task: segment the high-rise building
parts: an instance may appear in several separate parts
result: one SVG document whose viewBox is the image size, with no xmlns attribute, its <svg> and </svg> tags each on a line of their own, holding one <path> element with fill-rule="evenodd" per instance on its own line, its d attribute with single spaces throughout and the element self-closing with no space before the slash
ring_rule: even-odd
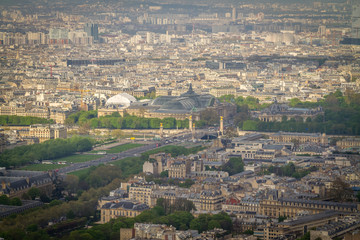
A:
<svg viewBox="0 0 360 240">
<path fill-rule="evenodd" d="M 351 34 L 350 36 L 345 38 L 339 43 L 344 44 L 360 45 L 360 2 L 357 0 L 353 0 L 352 3 L 352 11 L 351 22 L 352 20 Z"/>
<path fill-rule="evenodd" d="M 360 38 L 360 2 L 357 0 L 353 0 L 352 7 L 352 30 L 351 37 L 354 38 Z"/>
<path fill-rule="evenodd" d="M 93 24 L 87 23 L 84 27 L 84 32 L 85 32 L 89 35 L 87 36 L 92 36 L 94 40 L 98 40 L 99 39 L 98 34 L 98 24 Z"/>
<path fill-rule="evenodd" d="M 233 7 L 232 10 L 232 19 L 234 22 L 237 18 L 236 7 Z"/>
<path fill-rule="evenodd" d="M 63 44 L 67 44 L 68 42 L 68 29 L 64 28 L 50 28 L 49 32 L 49 36 L 50 44 L 59 43 Z"/>
</svg>

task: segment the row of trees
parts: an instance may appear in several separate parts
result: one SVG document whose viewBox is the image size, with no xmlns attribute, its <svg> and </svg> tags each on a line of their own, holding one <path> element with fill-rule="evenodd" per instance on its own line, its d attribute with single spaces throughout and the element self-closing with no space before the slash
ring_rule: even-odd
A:
<svg viewBox="0 0 360 240">
<path fill-rule="evenodd" d="M 99 188 L 105 186 L 115 179 L 123 179 L 123 175 L 121 169 L 117 166 L 101 165 L 97 167 L 94 166 L 90 167 L 87 171 L 82 174 L 78 175 L 67 175 L 61 187 L 67 191 L 69 195 L 76 194 L 79 196 L 85 191 L 94 188 L 94 189 Z"/>
<path fill-rule="evenodd" d="M 97 188 L 91 188 L 88 190 L 83 192 L 77 201 L 62 202 L 58 200 L 54 200 L 49 204 L 39 208 L 36 208 L 22 214 L 2 219 L 0 223 L 0 237 L 11 240 L 22 239 L 49 239 L 48 231 L 48 221 L 56 222 L 65 216 L 78 219 L 84 217 L 88 219 L 92 216 L 95 216 L 96 207 L 98 198 L 107 194 L 112 190 L 118 187 L 121 182 L 119 179 L 115 179 L 109 184 L 103 187 Z"/>
<path fill-rule="evenodd" d="M 166 152 L 170 153 L 174 156 L 193 153 L 202 149 L 198 147 L 188 149 L 183 147 L 167 146 L 166 147 L 158 148 L 143 154 L 139 157 L 126 159 L 114 163 L 114 166 L 102 166 L 91 168 L 86 172 L 78 177 L 72 176 L 66 179 L 64 185 L 58 186 L 56 191 L 66 190 L 70 193 L 78 193 L 78 197 L 76 201 L 63 202 L 58 200 L 54 200 L 44 207 L 35 209 L 23 214 L 7 218 L 0 222 L 0 236 L 9 239 L 49 239 L 52 234 L 58 233 L 56 226 L 47 229 L 48 221 L 57 221 L 64 216 L 75 220 L 63 223 L 61 228 L 65 231 L 67 227 L 73 230 L 75 222 L 84 217 L 97 222 L 98 218 L 89 218 L 96 215 L 95 211 L 98 198 L 107 194 L 112 190 L 118 187 L 122 180 L 133 174 L 139 174 L 142 170 L 141 165 L 148 159 L 149 155 L 159 152 Z M 133 218 L 122 218 L 111 221 L 111 223 L 95 226 L 88 230 L 74 231 L 62 239 L 119 239 L 119 231 L 120 227 L 132 227 L 135 221 Z M 180 224 L 191 221 L 189 220 L 184 221 L 185 218 L 192 216 L 189 212 L 184 212 L 180 221 L 177 216 L 175 210 L 180 210 L 179 206 L 184 206 L 184 210 L 189 210 L 188 203 L 180 202 L 177 207 L 171 208 L 171 215 L 165 217 L 167 210 L 157 207 L 156 209 L 158 216 L 163 218 L 157 221 L 164 223 L 168 222 L 180 228 L 185 228 Z M 148 221 L 149 212 L 140 217 L 145 221 Z M 38 196 L 39 191 L 32 191 L 31 196 Z M 189 222 L 186 226 L 188 228 Z"/>
<path fill-rule="evenodd" d="M 19 198 L 15 197 L 16 198 L 11 198 L 11 199 L 5 195 L 1 195 L 0 198 L 0 204 L 3 205 L 4 205 L 21 206 L 22 204 L 21 200 Z"/>
<path fill-rule="evenodd" d="M 252 97 L 245 98 L 241 97 L 236 98 L 232 95 L 227 95 L 220 97 L 220 100 L 235 103 L 237 106 L 237 114 L 234 118 L 234 123 L 243 130 L 256 131 L 278 131 L 301 132 L 321 132 L 329 134 L 337 134 L 360 135 L 360 94 L 350 90 L 347 90 L 344 95 L 339 90 L 326 96 L 318 102 L 303 102 L 296 98 L 290 100 L 290 107 L 313 108 L 320 106 L 324 108 L 324 115 L 313 118 L 302 119 L 300 116 L 293 119 L 287 119 L 286 117 L 280 122 L 263 122 L 257 119 L 251 119 L 251 115 L 249 110 L 260 110 L 269 106 L 269 104 L 259 104 L 259 100 Z"/>
<path fill-rule="evenodd" d="M 148 160 L 150 154 L 161 152 L 171 153 L 170 154 L 175 157 L 181 155 L 187 155 L 198 152 L 202 149 L 201 147 L 187 148 L 179 146 L 171 146 L 171 145 L 152 150 L 142 154 L 140 157 L 131 157 L 123 159 L 120 161 L 113 162 L 112 166 L 108 165 L 93 166 L 81 173 L 77 175 L 68 175 L 65 180 L 64 188 L 70 193 L 80 193 L 89 189 L 94 188 L 98 188 L 104 186 L 109 183 L 114 179 L 118 178 L 123 180 L 126 179 L 132 175 L 141 173 L 144 162 Z M 177 183 L 184 188 L 193 184 L 193 182 L 186 181 L 183 183 Z M 153 179 L 146 178 L 149 180 L 155 180 Z"/>
<path fill-rule="evenodd" d="M 37 160 L 43 160 L 60 158 L 74 154 L 76 152 L 81 152 L 88 151 L 92 149 L 92 143 L 90 139 L 76 136 L 68 139 L 55 139 L 46 141 L 40 144 L 37 144 L 21 146 L 15 148 L 6 150 L 0 155 L 0 167 L 18 167 L 27 164 L 32 163 Z"/>
<path fill-rule="evenodd" d="M 251 110 L 260 110 L 265 108 L 269 106 L 271 104 L 261 104 L 259 103 L 259 99 L 249 96 L 245 98 L 241 96 L 237 97 L 233 96 L 235 95 L 228 94 L 230 95 L 225 95 L 220 97 L 219 100 L 223 102 L 225 101 L 228 102 L 236 104 L 238 112 L 244 111 L 244 110 L 240 108 L 247 108 Z"/>
<path fill-rule="evenodd" d="M 122 117 L 116 112 L 111 115 L 101 117 L 97 119 L 97 111 L 89 111 L 87 112 L 81 111 L 70 115 L 66 120 L 66 125 L 73 125 L 78 124 L 81 126 L 85 126 L 92 129 L 98 128 L 119 129 L 157 129 L 160 127 L 160 123 L 163 123 L 163 127 L 167 129 L 182 128 L 186 128 L 190 125 L 188 119 L 184 120 L 177 120 L 174 118 L 166 118 L 162 119 L 156 118 L 149 118 L 139 117 L 127 114 Z"/>
<path fill-rule="evenodd" d="M 26 116 L 6 115 L 1 115 L 0 118 L 0 125 L 7 126 L 26 126 L 34 124 L 50 124 L 54 123 L 52 119 L 48 120 L 49 119 L 34 117 Z"/>
<path fill-rule="evenodd" d="M 267 172 L 268 173 L 274 173 L 279 176 L 282 176 L 293 177 L 297 179 L 300 179 L 312 172 L 315 171 L 319 170 L 315 167 L 314 166 L 307 169 L 297 169 L 294 164 L 294 163 L 291 162 L 287 164 L 282 166 L 274 166 L 272 165 L 268 167 Z"/>
<path fill-rule="evenodd" d="M 162 206 L 155 206 L 153 209 L 145 211 L 136 217 L 134 218 L 129 218 L 121 217 L 112 220 L 108 223 L 95 226 L 87 230 L 80 230 L 71 232 L 70 236 L 67 236 L 62 239 L 78 240 L 79 239 L 90 239 L 88 240 L 97 239 L 101 240 L 110 239 L 119 239 L 120 235 L 120 228 L 133 228 L 135 222 L 138 223 L 148 223 L 172 225 L 178 230 L 185 230 L 192 229 L 201 232 L 216 228 L 222 228 L 228 231 L 232 231 L 232 222 L 230 217 L 226 213 L 222 212 L 221 213 L 212 215 L 208 214 L 201 214 L 198 218 L 194 218 L 190 212 L 186 211 L 178 211 L 170 214 L 166 214 Z"/>
</svg>

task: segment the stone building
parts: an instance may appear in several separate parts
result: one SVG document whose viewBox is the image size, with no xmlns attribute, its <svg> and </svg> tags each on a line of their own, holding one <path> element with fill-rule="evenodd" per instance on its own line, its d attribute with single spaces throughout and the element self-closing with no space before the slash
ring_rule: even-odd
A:
<svg viewBox="0 0 360 240">
<path fill-rule="evenodd" d="M 5 170 L 0 170 L 0 180 L 1 184 L 0 195 L 6 195 L 9 197 L 21 197 L 25 193 L 27 193 L 30 188 L 35 187 L 40 189 L 47 193 L 51 193 L 54 187 L 54 182 L 57 176 L 54 172 L 42 172 L 34 171 L 12 170 L 7 170 L 3 169 Z"/>
<path fill-rule="evenodd" d="M 305 120 L 306 122 L 307 118 L 313 119 L 317 116 L 325 114 L 322 108 L 323 107 L 314 108 L 316 109 L 298 108 L 292 108 L 285 104 L 281 104 L 275 103 L 269 107 L 259 112 L 253 112 L 253 117 L 257 118 L 262 121 L 267 122 L 280 122 L 284 119 L 288 120 L 293 118 L 296 119 L 301 118 L 304 122 Z"/>
<path fill-rule="evenodd" d="M 144 161 L 143 168 L 143 172 L 146 173 L 150 173 L 154 175 L 158 175 L 159 174 L 158 167 L 158 162 L 154 162 L 146 161 L 145 163 Z"/>
<path fill-rule="evenodd" d="M 312 229 L 318 227 L 323 226 L 328 223 L 336 221 L 342 214 L 340 212 L 330 211 L 319 213 L 314 215 L 310 215 L 302 217 L 292 220 L 284 222 L 276 223 L 268 223 L 264 229 L 264 240 L 287 239 L 296 239 L 296 237 L 302 236 Z"/>
<path fill-rule="evenodd" d="M 162 119 L 171 117 L 180 120 L 184 120 L 192 116 L 194 120 L 200 120 L 200 113 L 207 109 L 212 109 L 225 119 L 235 115 L 236 111 L 236 105 L 229 103 L 222 103 L 213 96 L 209 94 L 198 94 L 194 92 L 191 84 L 188 91 L 178 96 L 161 96 L 150 102 L 131 102 L 128 107 L 124 104 L 120 104 L 122 107 L 117 107 L 112 104 L 108 105 L 106 108 L 98 109 L 98 117 L 105 115 L 109 115 L 117 111 L 122 117 L 125 112 L 131 115 L 148 118 L 158 118 Z"/>
<path fill-rule="evenodd" d="M 282 145 L 275 145 L 271 144 L 267 141 L 258 140 L 256 141 L 248 141 L 234 142 L 232 148 L 227 148 L 226 151 L 231 154 L 234 155 L 240 156 L 245 160 L 249 160 L 247 159 L 254 160 L 252 159 L 261 160 L 270 160 L 282 155 L 282 151 L 286 148 Z"/>
<path fill-rule="evenodd" d="M 279 132 L 269 136 L 270 139 L 275 141 L 277 143 L 288 143 L 296 141 L 300 144 L 309 143 L 317 144 L 325 146 L 328 145 L 328 138 L 324 132 L 323 134 L 317 133 L 297 133 L 283 132 Z"/>
<path fill-rule="evenodd" d="M 350 148 L 360 148 L 360 138 L 346 138 L 341 140 L 340 140 L 336 142 L 336 146 L 339 148 L 343 149 Z"/>
<path fill-rule="evenodd" d="M 20 131 L 19 132 L 20 137 L 29 137 L 38 138 L 40 143 L 51 139 L 63 138 L 67 139 L 67 129 L 65 126 L 61 125 L 50 125 L 40 124 L 30 125 L 29 129 L 24 130 Z"/>
<path fill-rule="evenodd" d="M 110 202 L 105 204 L 100 208 L 101 214 L 101 218 L 100 222 L 103 224 L 108 222 L 112 219 L 113 219 L 117 218 L 121 216 L 126 217 L 135 217 L 141 213 L 143 211 L 149 209 L 148 205 L 142 203 L 138 203 L 130 201 L 121 201 L 117 203 Z"/>
<path fill-rule="evenodd" d="M 222 210 L 230 214 L 232 213 L 236 214 L 245 213 L 250 213 L 254 214 L 254 215 L 259 213 L 259 209 L 260 205 L 259 206 L 259 201 L 244 201 L 240 199 L 233 195 L 231 195 L 226 199 L 222 205 Z"/>
<path fill-rule="evenodd" d="M 22 104 L 20 104 L 4 105 L 0 106 L 0 115 L 12 115 L 28 117 L 35 117 L 54 120 L 54 122 L 60 124 L 64 124 L 65 122 L 66 117 L 70 114 L 70 111 L 66 111 L 59 109 L 53 109 L 48 107 L 48 105 L 33 105 L 33 102 L 26 102 Z"/>
<path fill-rule="evenodd" d="M 191 177 L 194 178 L 195 178 L 200 181 L 203 180 L 205 180 L 207 178 L 211 178 L 220 179 L 228 177 L 230 175 L 226 172 L 222 171 L 201 171 L 199 172 L 191 172 Z"/>
<path fill-rule="evenodd" d="M 313 240 L 321 238 L 322 240 L 326 240 L 339 239 L 343 237 L 344 240 L 353 240 L 360 239 L 360 233 L 359 229 L 360 225 L 360 215 L 348 215 L 344 217 L 328 223 L 322 226 L 316 228 L 316 230 L 310 230 L 310 239 Z"/>
<path fill-rule="evenodd" d="M 357 213 L 360 209 L 360 205 L 355 204 L 351 203 L 342 203 L 323 201 L 312 200 L 294 199 L 287 198 L 273 199 L 270 198 L 260 201 L 260 214 L 268 216 L 277 218 L 280 216 L 295 217 L 299 213 L 305 211 L 309 212 L 311 214 L 317 214 L 328 210 L 345 212 L 352 213 Z"/>
<path fill-rule="evenodd" d="M 217 211 L 222 209 L 222 204 L 224 201 L 225 200 L 221 192 L 222 191 L 212 190 L 205 190 L 200 193 L 200 209 L 196 209 L 202 211 Z"/>
<path fill-rule="evenodd" d="M 150 184 L 140 184 L 138 185 L 132 185 L 129 189 L 129 199 L 133 200 L 134 201 L 138 201 L 138 202 L 146 204 L 151 207 L 153 205 L 151 200 L 151 196 L 154 189 L 155 189 L 156 185 Z"/>
<path fill-rule="evenodd" d="M 172 154 L 168 153 L 160 152 L 162 153 L 153 154 L 149 155 L 149 159 L 153 159 L 157 161 L 158 163 L 158 172 L 160 173 L 165 170 L 166 167 L 167 169 L 167 163 L 170 158 L 171 160 L 171 155 Z"/>
<path fill-rule="evenodd" d="M 187 160 L 183 161 L 179 161 L 173 162 L 170 166 L 168 170 L 168 174 L 169 178 L 174 178 L 183 179 L 189 177 L 189 175 L 191 171 L 191 161 Z"/>
<path fill-rule="evenodd" d="M 135 239 L 143 239 L 164 240 L 175 240 L 176 238 L 176 231 L 175 227 L 171 226 L 156 224 L 136 223 L 134 224 L 135 234 Z"/>
</svg>

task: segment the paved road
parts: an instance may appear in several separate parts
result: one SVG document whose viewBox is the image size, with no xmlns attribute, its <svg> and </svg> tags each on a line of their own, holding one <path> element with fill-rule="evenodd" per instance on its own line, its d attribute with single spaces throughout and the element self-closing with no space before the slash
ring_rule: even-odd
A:
<svg viewBox="0 0 360 240">
<path fill-rule="evenodd" d="M 58 170 L 58 173 L 62 173 L 64 174 L 76 171 L 82 169 L 88 168 L 92 166 L 98 166 L 98 165 L 107 163 L 128 157 L 137 156 L 137 154 L 141 154 L 142 153 L 156 148 L 156 143 L 151 143 L 153 144 L 150 144 L 131 149 L 120 153 L 112 154 L 105 155 L 105 156 L 95 160 L 84 162 L 79 163 L 75 163 L 69 166 L 62 168 Z"/>
<path fill-rule="evenodd" d="M 114 154 L 109 154 L 95 160 L 84 162 L 79 163 L 75 163 L 69 166 L 59 169 L 57 173 L 65 174 L 94 166 L 96 166 L 114 161 L 120 160 L 129 157 L 138 156 L 142 153 L 157 148 L 157 144 L 161 145 L 161 146 L 174 144 L 179 143 L 186 141 L 192 138 L 192 133 L 187 133 L 185 134 L 181 134 L 169 137 L 162 140 L 158 142 L 154 142 L 135 148 L 122 152 Z M 205 133 L 214 133 L 202 130 L 197 132 L 196 135 L 199 136 Z"/>
</svg>

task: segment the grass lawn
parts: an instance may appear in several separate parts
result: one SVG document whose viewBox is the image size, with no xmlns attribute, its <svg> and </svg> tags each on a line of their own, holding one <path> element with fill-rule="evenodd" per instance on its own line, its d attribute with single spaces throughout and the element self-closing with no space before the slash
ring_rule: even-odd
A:
<svg viewBox="0 0 360 240">
<path fill-rule="evenodd" d="M 73 155 L 69 156 L 52 160 L 54 162 L 62 161 L 66 161 L 68 163 L 63 165 L 57 164 L 34 164 L 22 167 L 21 169 L 23 170 L 36 171 L 44 171 L 58 169 L 68 166 L 72 163 L 86 162 L 89 161 L 97 159 L 103 156 L 101 155 Z"/>
<path fill-rule="evenodd" d="M 143 144 L 129 143 L 127 144 L 125 144 L 114 147 L 108 150 L 105 151 L 108 153 L 118 153 L 128 150 L 138 147 L 143 146 Z"/>
<path fill-rule="evenodd" d="M 122 167 L 124 161 L 125 162 L 129 161 L 133 162 L 140 161 L 141 159 L 141 157 L 129 157 L 115 161 L 111 162 L 111 164 L 121 167 Z"/>
<path fill-rule="evenodd" d="M 68 163 L 74 163 L 85 162 L 97 159 L 103 157 L 102 155 L 90 155 L 80 154 L 78 155 L 73 155 L 61 158 L 56 159 L 53 161 L 66 161 Z"/>
<path fill-rule="evenodd" d="M 138 147 L 143 146 L 143 144 L 129 143 L 121 145 L 108 149 L 109 150 L 94 150 L 89 153 L 105 152 L 110 154 L 113 153 L 118 153 L 134 148 Z"/>
<path fill-rule="evenodd" d="M 70 175 L 74 175 L 78 177 L 82 176 L 80 175 L 84 175 L 88 174 L 88 173 L 90 170 L 90 168 L 85 168 L 87 169 L 83 169 L 76 171 L 68 173 Z"/>
<path fill-rule="evenodd" d="M 53 170 L 65 167 L 65 166 L 69 166 L 67 165 L 50 164 L 31 164 L 33 165 L 28 165 L 21 168 L 21 170 L 36 171 L 44 171 Z"/>
<path fill-rule="evenodd" d="M 112 161 L 110 164 L 120 167 L 121 170 L 125 178 L 131 176 L 131 175 L 140 173 L 142 171 L 142 167 L 143 163 L 147 160 L 148 156 L 148 155 L 161 152 L 171 152 L 175 156 L 182 154 L 188 155 L 188 154 L 197 152 L 203 149 L 203 148 L 198 146 L 190 149 L 185 148 L 172 145 L 167 145 L 169 146 L 164 146 L 142 153 L 142 156 L 136 157 L 129 157 L 115 161 Z M 86 175 L 90 173 L 90 169 L 86 169 L 82 169 L 74 172 L 72 172 L 68 174 L 79 176 L 77 177 Z M 138 144 L 132 144 L 133 146 L 136 145 L 140 145 Z M 127 144 L 125 145 L 129 145 L 131 144 Z M 175 151 L 178 150 L 180 151 Z"/>
</svg>

